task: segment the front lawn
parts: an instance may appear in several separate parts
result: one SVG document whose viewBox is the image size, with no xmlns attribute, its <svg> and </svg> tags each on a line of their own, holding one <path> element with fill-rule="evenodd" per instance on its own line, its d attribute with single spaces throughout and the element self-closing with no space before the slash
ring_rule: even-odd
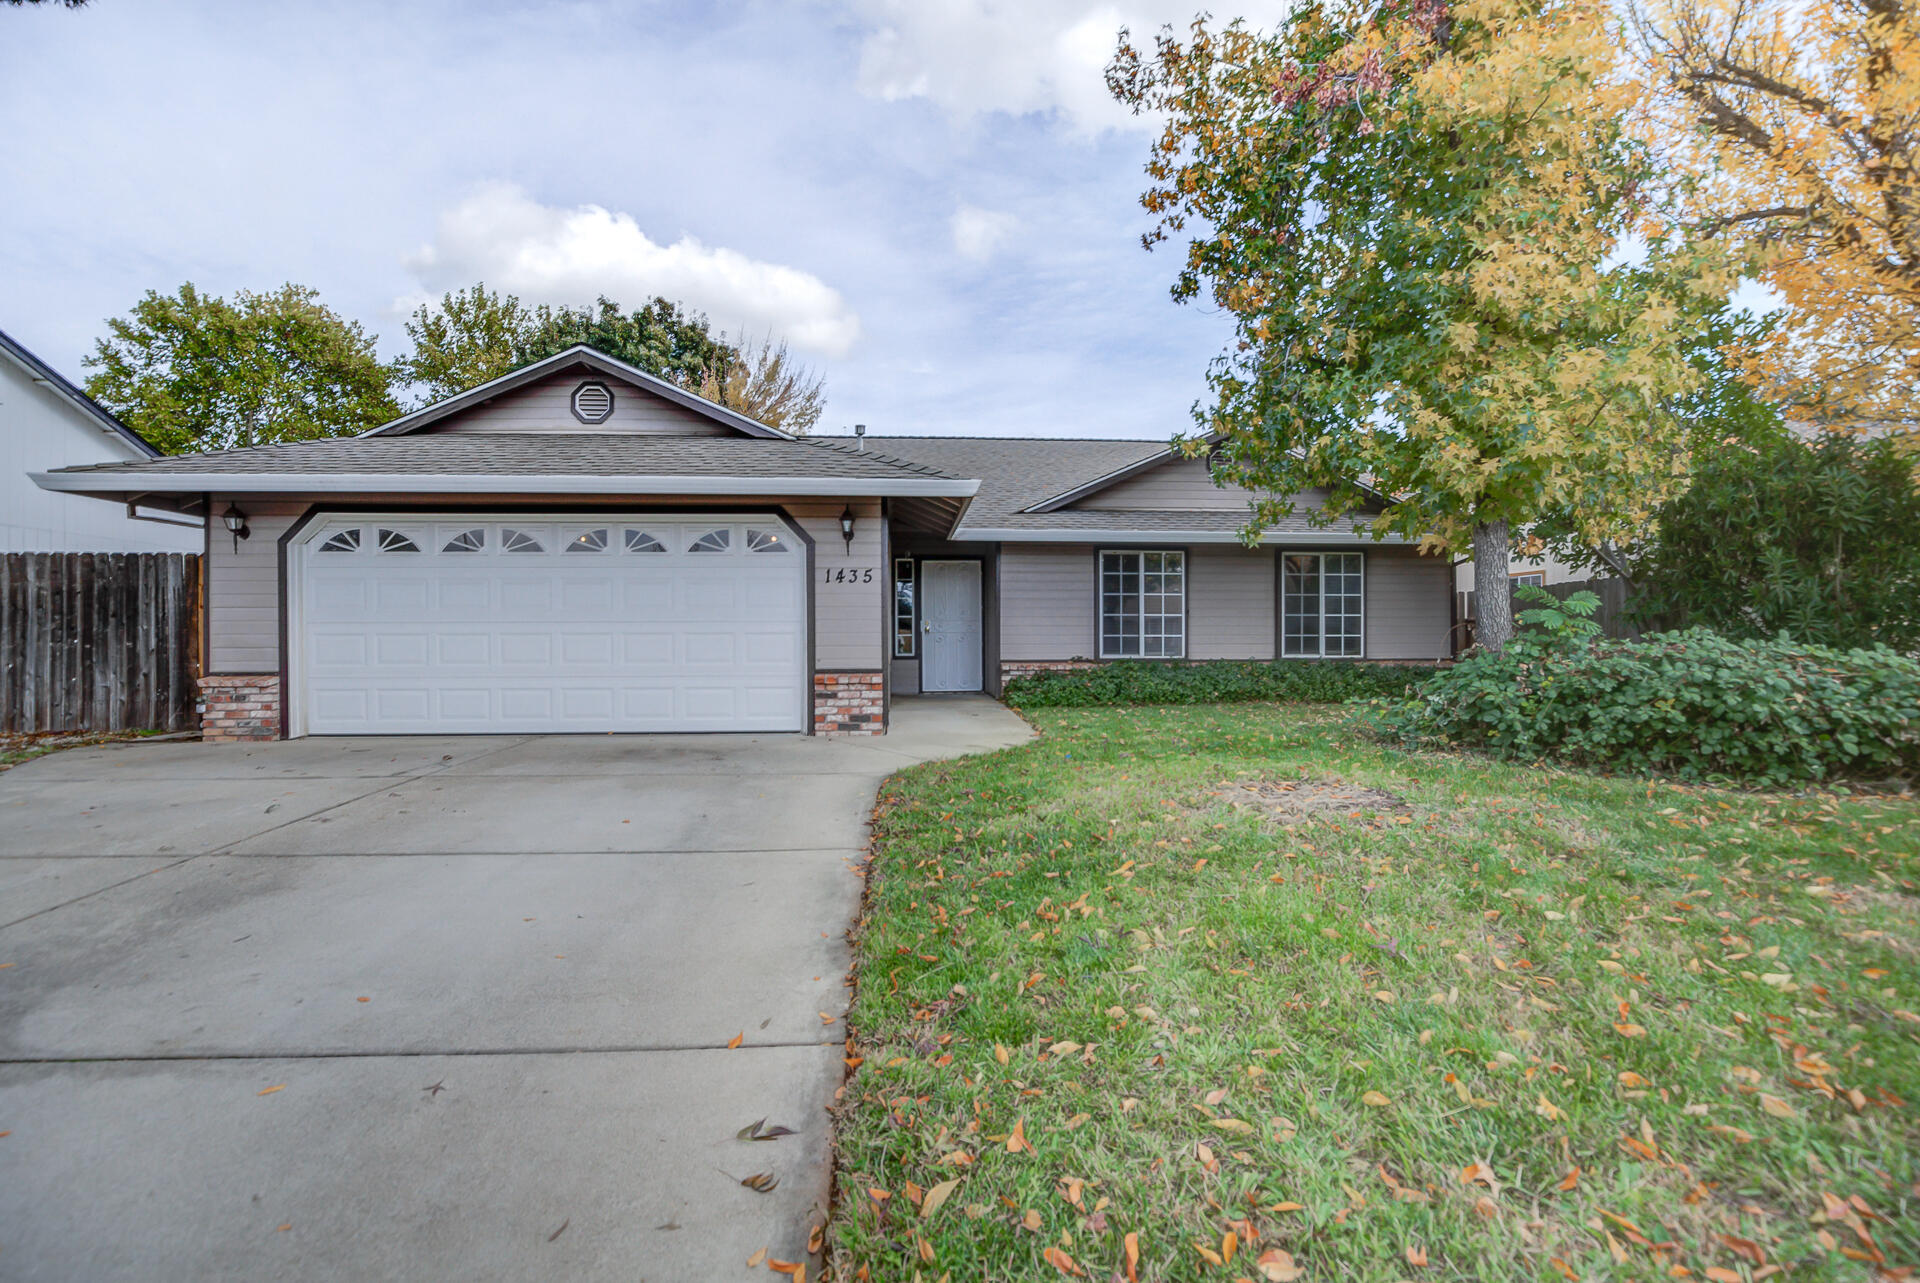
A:
<svg viewBox="0 0 1920 1283">
<path fill-rule="evenodd" d="M 1401 752 L 1358 740 L 1326 709 L 1245 705 L 1033 710 L 1044 737 L 1027 748 L 906 771 L 885 790 L 859 950 L 850 1075 L 838 1113 L 834 1276 L 868 1280 L 1660 1278 L 1849 1278 L 1920 1262 L 1920 868 L 1920 804 L 1910 797 L 1747 794 Z M 1395 796 L 1349 801 L 1361 786 Z"/>
</svg>

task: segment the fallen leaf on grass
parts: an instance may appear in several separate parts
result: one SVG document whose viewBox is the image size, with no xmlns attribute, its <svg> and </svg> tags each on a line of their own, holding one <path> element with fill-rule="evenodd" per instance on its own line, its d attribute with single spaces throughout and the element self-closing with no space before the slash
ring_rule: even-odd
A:
<svg viewBox="0 0 1920 1283">
<path fill-rule="evenodd" d="M 1578 1185 L 1581 1168 L 1576 1165 L 1570 1169 L 1564 1178 L 1557 1184 L 1555 1188 L 1562 1191 L 1569 1191 L 1575 1189 Z"/>
<path fill-rule="evenodd" d="M 1385 1107 L 1391 1104 L 1391 1098 L 1385 1094 L 1376 1090 L 1370 1090 L 1362 1095 L 1361 1099 L 1363 1103 L 1376 1108 Z"/>
<path fill-rule="evenodd" d="M 1428 1256 L 1426 1250 L 1423 1246 L 1415 1246 L 1409 1245 L 1405 1250 L 1406 1259 L 1411 1267 L 1418 1268 L 1425 1268 L 1429 1263 Z"/>
<path fill-rule="evenodd" d="M 920 1214 L 923 1219 L 932 1216 L 960 1185 L 961 1179 L 955 1178 L 935 1184 L 927 1190 L 920 1208 Z"/>
<path fill-rule="evenodd" d="M 763 1194 L 773 1192 L 779 1182 L 777 1177 L 767 1171 L 753 1174 L 740 1180 L 739 1184 L 756 1192 Z"/>
<path fill-rule="evenodd" d="M 1645 1036 L 1647 1031 L 1644 1027 L 1638 1024 L 1627 1022 L 1615 1022 L 1614 1027 L 1623 1037 L 1634 1038 Z"/>
<path fill-rule="evenodd" d="M 1218 1129 L 1239 1134 L 1252 1135 L 1256 1130 L 1251 1124 L 1241 1120 L 1229 1118 L 1211 1120 L 1211 1125 Z"/>
<path fill-rule="evenodd" d="M 1779 1118 L 1792 1118 L 1796 1116 L 1793 1107 L 1781 1098 L 1763 1093 L 1759 1097 L 1761 1107 L 1767 1114 Z"/>
<path fill-rule="evenodd" d="M 1125 1235 L 1123 1240 L 1126 1266 L 1126 1273 L 1129 1283 L 1137 1283 L 1137 1268 L 1139 1257 L 1138 1232 L 1130 1232 Z"/>
<path fill-rule="evenodd" d="M 1043 1253 L 1043 1259 L 1061 1273 L 1075 1277 L 1085 1277 L 1085 1272 L 1066 1252 L 1057 1247 L 1049 1247 Z"/>
<path fill-rule="evenodd" d="M 1271 1283 L 1290 1283 L 1303 1277 L 1306 1271 L 1296 1264 L 1289 1253 L 1279 1248 L 1269 1248 L 1260 1255 L 1256 1262 L 1263 1278 Z"/>
<path fill-rule="evenodd" d="M 994 1050 L 994 1055 L 997 1062 L 1002 1066 L 1007 1066 L 1010 1061 L 1010 1050 L 1003 1045 L 996 1044 Z"/>
<path fill-rule="evenodd" d="M 1030 1153 L 1037 1153 L 1031 1143 L 1026 1137 L 1024 1131 L 1024 1120 L 1017 1120 L 1014 1128 L 1006 1142 L 1006 1150 L 1010 1153 L 1017 1153 L 1023 1148 Z"/>
</svg>

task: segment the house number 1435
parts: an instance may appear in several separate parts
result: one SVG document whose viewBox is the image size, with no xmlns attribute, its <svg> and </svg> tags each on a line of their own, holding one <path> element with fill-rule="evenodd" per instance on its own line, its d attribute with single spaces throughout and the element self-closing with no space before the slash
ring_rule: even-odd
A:
<svg viewBox="0 0 1920 1283">
<path fill-rule="evenodd" d="M 823 583 L 850 583 L 871 584 L 874 580 L 876 571 L 873 567 L 859 568 L 838 567 L 823 569 Z"/>
</svg>

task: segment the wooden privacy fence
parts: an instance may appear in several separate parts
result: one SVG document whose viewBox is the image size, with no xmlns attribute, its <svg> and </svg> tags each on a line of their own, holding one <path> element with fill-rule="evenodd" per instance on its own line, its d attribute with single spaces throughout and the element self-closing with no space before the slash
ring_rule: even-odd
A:
<svg viewBox="0 0 1920 1283">
<path fill-rule="evenodd" d="M 196 726 L 196 678 L 199 665 L 200 557 L 181 554 L 10 553 L 0 557 L 0 733 L 190 729 Z"/>
</svg>

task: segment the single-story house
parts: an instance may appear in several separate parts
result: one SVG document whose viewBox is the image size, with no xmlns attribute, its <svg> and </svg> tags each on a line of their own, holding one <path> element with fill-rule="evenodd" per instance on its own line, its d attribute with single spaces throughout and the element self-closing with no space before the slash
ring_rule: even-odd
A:
<svg viewBox="0 0 1920 1283">
<path fill-rule="evenodd" d="M 178 513 L 145 514 L 130 500 L 112 506 L 76 502 L 36 486 L 31 474 L 65 465 L 150 459 L 159 451 L 13 337 L 0 330 L 0 553 L 42 552 L 91 553 L 198 552 L 203 541 L 196 522 L 184 520 Z"/>
<path fill-rule="evenodd" d="M 1239 542 L 1249 495 L 1215 485 L 1206 464 L 1149 441 L 975 438 L 796 439 L 582 346 L 409 414 L 363 436 L 65 468 L 35 476 L 46 489 L 125 503 L 130 496 L 206 516 L 206 728 L 210 737 L 519 732 L 882 731 L 895 693 L 998 690 L 1009 675 L 1123 658 L 1433 660 L 1447 656 L 1452 594 L 1448 563 L 1404 543 L 1291 517 L 1250 550 Z"/>
</svg>

